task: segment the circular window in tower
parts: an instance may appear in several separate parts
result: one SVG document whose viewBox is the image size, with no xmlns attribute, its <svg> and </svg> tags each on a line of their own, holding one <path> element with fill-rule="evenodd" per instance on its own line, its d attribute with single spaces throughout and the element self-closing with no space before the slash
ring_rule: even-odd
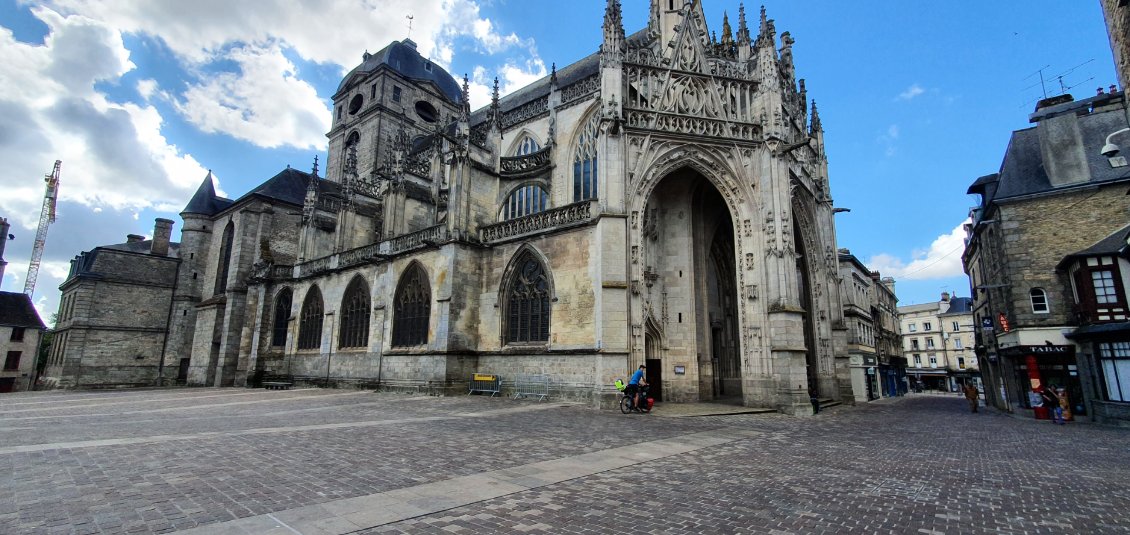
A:
<svg viewBox="0 0 1130 535">
<path fill-rule="evenodd" d="M 348 110 L 351 115 L 357 113 L 361 108 L 363 104 L 364 99 L 361 94 L 357 94 L 350 101 Z"/>
<path fill-rule="evenodd" d="M 415 105 L 415 109 L 418 116 L 423 120 L 430 123 L 435 123 L 438 119 L 438 112 L 434 106 L 425 101 L 417 101 Z"/>
</svg>

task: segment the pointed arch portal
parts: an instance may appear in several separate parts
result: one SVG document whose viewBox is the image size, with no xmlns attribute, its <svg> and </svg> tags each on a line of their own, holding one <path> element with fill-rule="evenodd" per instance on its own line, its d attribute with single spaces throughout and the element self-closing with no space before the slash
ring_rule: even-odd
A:
<svg viewBox="0 0 1130 535">
<path fill-rule="evenodd" d="M 658 374 L 673 374 L 680 362 L 697 367 L 697 398 L 702 399 L 724 399 L 742 403 L 742 373 L 739 346 L 737 272 L 734 219 L 723 196 L 711 181 L 691 168 L 682 168 L 665 175 L 651 191 L 638 222 L 640 250 L 633 254 L 643 281 L 640 294 L 647 323 L 642 343 L 651 383 L 661 386 L 670 398 L 679 394 L 670 390 L 694 390 L 694 384 L 674 385 L 679 376 Z"/>
</svg>

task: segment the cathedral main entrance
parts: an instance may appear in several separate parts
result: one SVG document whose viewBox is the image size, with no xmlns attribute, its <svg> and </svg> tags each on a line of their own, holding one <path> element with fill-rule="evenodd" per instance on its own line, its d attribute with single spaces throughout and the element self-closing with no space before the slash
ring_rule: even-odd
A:
<svg viewBox="0 0 1130 535">
<path fill-rule="evenodd" d="M 647 364 L 650 372 L 653 362 L 659 363 L 663 374 L 662 390 L 672 399 L 731 400 L 740 404 L 742 399 L 742 373 L 740 360 L 737 300 L 735 236 L 732 216 L 721 194 L 711 182 L 695 171 L 684 168 L 671 173 L 659 182 L 647 201 L 640 226 L 642 250 L 638 258 L 642 265 Z"/>
</svg>

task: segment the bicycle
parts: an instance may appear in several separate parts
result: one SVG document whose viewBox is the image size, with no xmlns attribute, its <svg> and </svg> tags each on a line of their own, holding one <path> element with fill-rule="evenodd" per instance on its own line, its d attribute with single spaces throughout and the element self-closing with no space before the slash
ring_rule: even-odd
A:
<svg viewBox="0 0 1130 535">
<path fill-rule="evenodd" d="M 648 386 L 639 386 L 638 391 L 640 402 L 640 407 L 633 407 L 633 395 L 626 393 L 626 387 L 621 380 L 617 380 L 614 384 L 622 392 L 622 396 L 619 402 L 619 408 L 623 414 L 627 414 L 634 410 L 645 414 L 650 412 L 651 408 L 647 398 Z"/>
</svg>

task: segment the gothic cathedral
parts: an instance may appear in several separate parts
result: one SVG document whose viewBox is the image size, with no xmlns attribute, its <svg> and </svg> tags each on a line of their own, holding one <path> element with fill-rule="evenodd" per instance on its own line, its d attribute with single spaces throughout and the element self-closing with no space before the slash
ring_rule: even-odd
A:
<svg viewBox="0 0 1130 535">
<path fill-rule="evenodd" d="M 619 0 L 608 0 L 599 51 L 501 99 L 475 112 L 468 105 L 468 87 L 419 54 L 412 40 L 394 42 L 350 71 L 334 95 L 328 162 L 309 173 L 288 168 L 236 200 L 219 198 L 209 176 L 184 210 L 180 257 L 162 373 L 191 385 L 244 385 L 274 375 L 302 382 L 463 393 L 473 374 L 497 374 L 504 382 L 520 374 L 547 374 L 553 397 L 606 403 L 616 397 L 612 383 L 646 362 L 653 395 L 663 401 L 723 400 L 795 414 L 811 413 L 810 397 L 850 399 L 844 322 L 838 289 L 836 243 L 822 126 L 794 69 L 791 35 L 777 32 L 763 11 L 754 37 L 741 10 L 735 34 L 726 20 L 719 39 L 708 30 L 700 0 L 652 0 L 647 28 L 625 36 Z"/>
</svg>

